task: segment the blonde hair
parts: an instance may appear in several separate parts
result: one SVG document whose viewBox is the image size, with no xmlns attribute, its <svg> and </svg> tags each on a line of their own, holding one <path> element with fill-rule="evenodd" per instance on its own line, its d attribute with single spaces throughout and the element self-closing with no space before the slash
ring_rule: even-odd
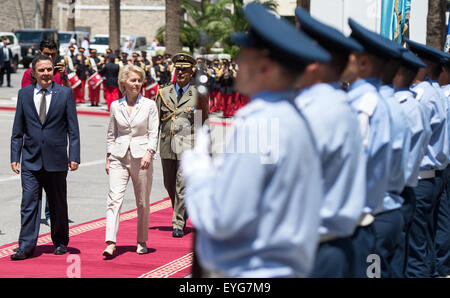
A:
<svg viewBox="0 0 450 298">
<path fill-rule="evenodd" d="M 119 72 L 118 79 L 118 83 L 120 91 L 123 95 L 125 92 L 125 88 L 123 84 L 127 79 L 129 75 L 130 72 L 133 72 L 139 75 L 143 83 L 145 79 L 145 72 L 141 67 L 134 65 L 130 64 L 126 64 Z"/>
</svg>

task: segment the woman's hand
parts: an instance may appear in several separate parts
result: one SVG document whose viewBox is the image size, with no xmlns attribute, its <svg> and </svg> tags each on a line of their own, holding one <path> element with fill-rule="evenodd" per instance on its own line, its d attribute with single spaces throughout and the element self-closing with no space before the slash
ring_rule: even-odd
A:
<svg viewBox="0 0 450 298">
<path fill-rule="evenodd" d="M 143 156 L 141 160 L 140 169 L 145 170 L 146 168 L 147 170 L 150 165 L 152 158 L 152 154 L 148 151 L 147 150 L 144 156 Z"/>
<path fill-rule="evenodd" d="M 109 156 L 107 156 L 106 158 L 105 169 L 108 176 L 109 174 L 109 169 L 110 163 Z"/>
</svg>

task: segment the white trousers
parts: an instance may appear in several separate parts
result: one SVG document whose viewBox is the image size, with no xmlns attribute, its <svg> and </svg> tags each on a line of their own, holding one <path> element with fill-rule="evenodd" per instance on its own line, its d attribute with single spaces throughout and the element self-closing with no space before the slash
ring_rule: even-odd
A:
<svg viewBox="0 0 450 298">
<path fill-rule="evenodd" d="M 111 155 L 109 158 L 110 162 L 109 175 L 109 190 L 107 199 L 106 222 L 106 241 L 116 242 L 120 216 L 120 211 L 129 179 L 131 178 L 133 185 L 137 209 L 137 242 L 146 242 L 148 238 L 149 216 L 150 208 L 149 204 L 152 185 L 153 167 L 153 160 L 148 169 L 144 170 L 140 169 L 141 158 L 132 158 L 129 149 L 124 158 L 120 159 L 116 158 Z"/>
</svg>

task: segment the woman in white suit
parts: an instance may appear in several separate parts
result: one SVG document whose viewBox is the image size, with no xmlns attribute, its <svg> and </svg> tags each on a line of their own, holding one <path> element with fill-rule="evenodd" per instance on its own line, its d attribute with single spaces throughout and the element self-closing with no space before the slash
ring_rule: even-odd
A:
<svg viewBox="0 0 450 298">
<path fill-rule="evenodd" d="M 156 150 L 159 124 L 157 107 L 154 101 L 144 97 L 140 93 L 146 73 L 139 67 L 132 65 L 125 65 L 118 75 L 119 87 L 124 97 L 112 103 L 110 113 L 110 120 L 107 135 L 107 153 L 105 170 L 109 176 L 109 189 L 107 201 L 106 222 L 106 242 L 107 246 L 102 255 L 108 257 L 113 256 L 116 249 L 116 239 L 119 223 L 120 212 L 129 178 L 132 180 L 137 208 L 137 254 L 147 253 L 146 241 L 148 240 L 149 210 L 149 203 L 152 184 L 153 166 L 152 160 Z"/>
</svg>

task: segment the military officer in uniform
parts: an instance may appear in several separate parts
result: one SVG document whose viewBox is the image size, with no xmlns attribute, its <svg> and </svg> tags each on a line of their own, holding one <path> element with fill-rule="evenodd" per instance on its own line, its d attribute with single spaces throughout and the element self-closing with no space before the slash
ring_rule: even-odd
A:
<svg viewBox="0 0 450 298">
<path fill-rule="evenodd" d="M 160 125 L 160 154 L 162 162 L 164 185 L 171 199 L 173 208 L 173 216 L 172 220 L 173 232 L 173 237 L 183 237 L 187 216 L 184 201 L 184 191 L 185 187 L 179 164 L 182 152 L 193 147 L 194 143 L 194 111 L 197 104 L 197 90 L 190 82 L 193 72 L 193 68 L 196 63 L 194 58 L 186 54 L 177 54 L 173 58 L 176 74 L 176 83 L 167 85 L 159 89 L 156 101 L 159 113 Z"/>
</svg>

